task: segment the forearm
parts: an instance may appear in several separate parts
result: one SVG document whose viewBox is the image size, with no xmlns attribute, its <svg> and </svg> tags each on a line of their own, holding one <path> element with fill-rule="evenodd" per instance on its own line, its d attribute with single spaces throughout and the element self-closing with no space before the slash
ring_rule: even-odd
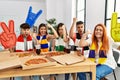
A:
<svg viewBox="0 0 120 80">
<path fill-rule="evenodd" d="M 79 43 L 79 44 L 81 47 L 88 46 L 89 46 L 89 44 L 86 39 L 87 35 L 86 33 L 84 34 L 83 35 Z"/>
<path fill-rule="evenodd" d="M 55 38 L 58 38 L 58 35 L 56 31 L 52 26 L 51 28 L 54 34 Z"/>
<path fill-rule="evenodd" d="M 70 38 L 72 38 L 73 40 L 76 29 L 76 22 L 73 22 L 71 27 L 70 30 L 69 34 Z"/>
<path fill-rule="evenodd" d="M 67 34 L 65 27 L 63 29 L 63 38 L 64 42 L 67 42 L 68 41 Z"/>
<path fill-rule="evenodd" d="M 80 42 L 79 43 L 80 47 L 84 47 L 86 42 L 85 39 L 81 38 Z"/>
<path fill-rule="evenodd" d="M 53 39 L 51 48 L 53 52 L 55 49 L 55 40 Z"/>
</svg>

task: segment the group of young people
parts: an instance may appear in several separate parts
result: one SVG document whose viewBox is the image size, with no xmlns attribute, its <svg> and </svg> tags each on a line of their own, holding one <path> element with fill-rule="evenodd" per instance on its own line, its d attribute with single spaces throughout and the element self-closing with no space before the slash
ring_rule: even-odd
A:
<svg viewBox="0 0 120 80">
<path fill-rule="evenodd" d="M 69 45 L 70 39 L 73 40 L 75 46 L 79 46 L 79 47 L 83 48 L 84 51 L 89 50 L 88 54 L 88 58 L 92 61 L 96 63 L 96 80 L 99 80 L 107 75 L 112 72 L 112 70 L 116 68 L 116 66 L 117 66 L 113 56 L 112 47 L 112 42 L 114 41 L 107 36 L 106 28 L 104 24 L 97 24 L 94 29 L 93 33 L 92 33 L 89 31 L 85 31 L 84 23 L 81 21 L 77 21 L 77 19 L 75 18 L 73 18 L 73 22 L 68 35 L 67 30 L 64 24 L 63 23 L 59 23 L 56 30 L 49 24 L 47 25 L 43 23 L 40 24 L 38 28 L 38 33 L 36 34 L 30 32 L 30 28 L 29 24 L 25 23 L 21 24 L 20 26 L 21 32 L 17 39 L 17 42 L 15 47 L 15 51 L 18 52 L 27 51 L 31 51 L 35 49 L 35 45 L 40 45 L 40 51 L 44 53 L 44 52 L 48 52 L 50 49 L 50 44 L 49 44 L 52 39 L 52 46 L 51 46 L 53 51 L 63 51 L 65 47 Z M 77 74 L 77 79 L 82 80 L 86 80 L 86 73 L 80 73 L 82 72 L 78 73 Z M 53 33 L 53 35 L 48 33 L 47 31 L 48 27 L 52 29 Z M 40 76 L 32 76 L 33 80 L 40 80 Z M 65 80 L 69 80 L 69 74 L 65 74 Z M 52 75 L 51 74 L 50 80 L 54 80 L 55 79 L 54 77 L 56 76 Z M 15 80 L 22 80 L 22 77 L 15 77 Z M 92 36 L 90 37 L 87 35 L 91 34 Z"/>
</svg>

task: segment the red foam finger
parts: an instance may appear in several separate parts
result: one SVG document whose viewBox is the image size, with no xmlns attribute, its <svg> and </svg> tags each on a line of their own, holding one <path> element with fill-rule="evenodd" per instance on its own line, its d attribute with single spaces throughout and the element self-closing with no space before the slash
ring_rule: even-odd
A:
<svg viewBox="0 0 120 80">
<path fill-rule="evenodd" d="M 4 32 L 8 34 L 9 34 L 9 30 L 7 26 L 4 22 L 1 22 L 1 26 Z"/>
<path fill-rule="evenodd" d="M 14 34 L 9 34 L 8 37 L 11 38 L 12 38 L 12 42 L 14 43 L 12 43 L 14 47 L 16 44 L 17 39 L 15 34 L 13 33 Z"/>
<path fill-rule="evenodd" d="M 3 38 L 8 41 L 9 40 L 8 36 L 9 35 L 4 32 L 3 34 Z"/>
<path fill-rule="evenodd" d="M 14 33 L 14 22 L 15 21 L 11 20 L 9 22 L 9 29 L 10 33 Z"/>
<path fill-rule="evenodd" d="M 0 35 L 0 40 L 6 42 L 7 40 L 2 36 L 4 35 Z"/>
</svg>

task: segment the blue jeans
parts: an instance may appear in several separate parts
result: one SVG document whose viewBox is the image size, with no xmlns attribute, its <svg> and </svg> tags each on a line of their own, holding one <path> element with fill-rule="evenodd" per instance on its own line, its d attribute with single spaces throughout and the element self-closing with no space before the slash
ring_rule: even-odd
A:
<svg viewBox="0 0 120 80">
<path fill-rule="evenodd" d="M 68 74 L 65 74 L 65 80 L 69 80 L 69 77 L 70 73 L 66 73 Z"/>
<path fill-rule="evenodd" d="M 85 72 L 81 72 L 77 74 L 77 78 L 79 78 L 79 80 L 86 80 L 86 73 Z"/>
<path fill-rule="evenodd" d="M 96 71 L 96 80 L 99 80 L 109 74 L 113 71 L 113 69 L 106 65 L 99 65 L 101 66 L 97 66 Z"/>
<path fill-rule="evenodd" d="M 40 80 L 39 77 L 40 76 L 32 76 L 32 79 L 35 80 Z M 23 80 L 22 77 L 14 77 L 14 80 Z"/>
<path fill-rule="evenodd" d="M 97 66 L 96 69 L 96 80 L 99 80 L 109 74 L 113 71 L 113 69 L 106 65 L 99 65 L 101 66 Z M 86 76 L 85 73 L 79 73 L 77 74 L 79 79 L 80 80 L 86 80 Z M 91 76 L 90 75 L 90 77 L 91 77 Z"/>
</svg>

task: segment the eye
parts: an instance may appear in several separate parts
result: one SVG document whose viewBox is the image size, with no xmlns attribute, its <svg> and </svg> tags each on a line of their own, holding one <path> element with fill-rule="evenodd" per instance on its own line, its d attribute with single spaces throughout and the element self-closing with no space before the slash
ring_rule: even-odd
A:
<svg viewBox="0 0 120 80">
<path fill-rule="evenodd" d="M 100 29 L 95 29 L 96 31 L 100 31 L 100 32 L 104 30 Z"/>
</svg>

